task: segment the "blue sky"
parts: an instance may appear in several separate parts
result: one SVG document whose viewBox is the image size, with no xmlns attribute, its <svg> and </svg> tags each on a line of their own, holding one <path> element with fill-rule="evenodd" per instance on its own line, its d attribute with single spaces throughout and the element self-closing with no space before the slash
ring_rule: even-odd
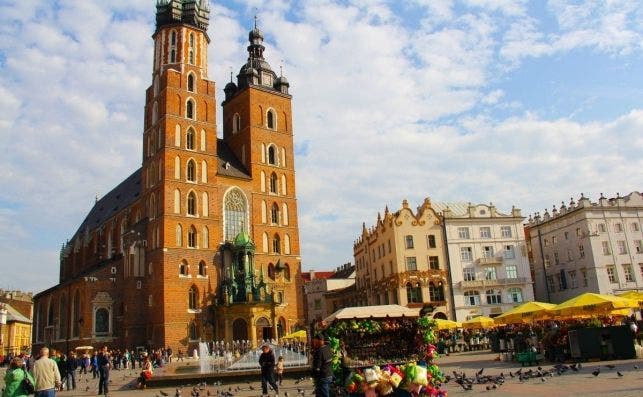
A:
<svg viewBox="0 0 643 397">
<path fill-rule="evenodd" d="M 266 37 L 266 58 L 276 71 L 282 63 L 293 94 L 298 206 L 303 269 L 327 270 L 352 260 L 352 243 L 360 233 L 362 221 L 371 226 L 385 206 L 397 210 L 404 199 L 417 206 L 428 196 L 437 201 L 493 202 L 502 212 L 516 205 L 525 216 L 573 197 L 624 194 L 641 189 L 643 160 L 643 8 L 638 1 L 408 0 L 245 1 L 211 1 L 209 76 L 222 88 L 245 60 L 247 35 L 256 12 Z M 39 291 L 57 283 L 59 248 L 72 236 L 98 196 L 102 196 L 140 166 L 144 91 L 150 85 L 155 0 L 70 1 L 6 0 L 0 3 L 0 252 L 0 287 Z"/>
</svg>

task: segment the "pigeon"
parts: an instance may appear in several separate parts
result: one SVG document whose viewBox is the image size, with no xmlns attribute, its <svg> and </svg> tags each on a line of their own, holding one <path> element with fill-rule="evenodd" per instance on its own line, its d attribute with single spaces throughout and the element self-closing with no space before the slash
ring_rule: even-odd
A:
<svg viewBox="0 0 643 397">
<path fill-rule="evenodd" d="M 541 382 L 545 382 L 547 380 L 545 378 L 541 378 Z"/>
<path fill-rule="evenodd" d="M 480 375 L 483 373 L 484 369 L 485 368 L 482 368 L 475 374 Z"/>
<path fill-rule="evenodd" d="M 597 377 L 600 373 L 600 368 L 597 368 L 596 370 L 592 372 L 593 376 Z"/>
<path fill-rule="evenodd" d="M 618 371 L 617 372 L 618 377 L 622 377 L 624 375 Z"/>
<path fill-rule="evenodd" d="M 638 365 L 634 365 L 634 369 L 637 370 L 639 369 Z"/>
<path fill-rule="evenodd" d="M 511 378 L 514 378 L 514 375 L 510 370 L 509 374 Z"/>
</svg>

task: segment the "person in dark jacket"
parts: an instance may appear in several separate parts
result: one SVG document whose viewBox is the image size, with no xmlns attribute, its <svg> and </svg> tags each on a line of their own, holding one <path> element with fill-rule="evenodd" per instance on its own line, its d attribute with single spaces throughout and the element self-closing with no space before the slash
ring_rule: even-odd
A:
<svg viewBox="0 0 643 397">
<path fill-rule="evenodd" d="M 109 377 L 110 367 L 111 369 L 110 356 L 107 347 L 103 346 L 97 357 L 97 362 L 99 375 L 98 394 L 103 394 L 106 396 L 108 395 Z"/>
<path fill-rule="evenodd" d="M 330 397 L 330 387 L 333 377 L 331 365 L 333 354 L 328 343 L 327 335 L 316 335 L 313 341 L 313 347 L 314 349 L 312 365 L 312 373 L 315 384 L 315 393 L 316 397 Z"/>
<path fill-rule="evenodd" d="M 76 371 L 78 367 L 78 360 L 74 351 L 70 351 L 65 364 L 66 366 L 66 390 L 76 390 Z"/>
<path fill-rule="evenodd" d="M 261 370 L 261 380 L 262 392 L 264 396 L 268 394 L 268 383 L 274 389 L 275 393 L 275 397 L 278 397 L 278 386 L 275 380 L 275 356 L 273 352 L 268 344 L 264 344 L 262 347 L 262 353 L 259 358 L 259 363 Z"/>
</svg>

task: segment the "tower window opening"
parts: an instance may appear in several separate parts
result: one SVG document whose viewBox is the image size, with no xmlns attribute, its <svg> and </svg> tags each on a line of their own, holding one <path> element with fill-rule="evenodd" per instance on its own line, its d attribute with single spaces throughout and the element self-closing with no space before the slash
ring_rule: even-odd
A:
<svg viewBox="0 0 643 397">
<path fill-rule="evenodd" d="M 187 199 L 187 211 L 188 215 L 196 215 L 196 204 L 197 206 L 196 200 L 196 196 L 194 192 L 190 192 Z"/>
<path fill-rule="evenodd" d="M 190 150 L 194 150 L 195 146 L 195 134 L 194 130 L 190 128 L 191 129 L 188 129 L 186 136 L 186 148 Z"/>
<path fill-rule="evenodd" d="M 186 104 L 186 118 L 190 119 L 194 119 L 194 104 L 192 100 L 188 100 Z"/>
<path fill-rule="evenodd" d="M 266 119 L 267 121 L 267 128 L 274 130 L 275 128 L 275 116 L 274 111 L 270 110 L 267 113 Z"/>
<path fill-rule="evenodd" d="M 196 167 L 194 161 L 190 160 L 187 164 L 187 180 L 191 182 L 195 182 L 196 180 Z"/>
<path fill-rule="evenodd" d="M 189 74 L 187 78 L 187 90 L 190 92 L 194 92 L 194 76 L 193 74 Z"/>
</svg>

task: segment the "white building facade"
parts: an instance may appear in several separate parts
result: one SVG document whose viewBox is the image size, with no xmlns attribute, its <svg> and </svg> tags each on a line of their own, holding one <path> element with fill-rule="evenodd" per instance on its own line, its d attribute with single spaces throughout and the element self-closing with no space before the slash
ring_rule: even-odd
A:
<svg viewBox="0 0 643 397">
<path fill-rule="evenodd" d="M 328 292 L 342 290 L 355 284 L 355 267 L 348 263 L 338 267 L 331 277 L 317 278 L 313 278 L 304 285 L 304 292 L 306 295 L 307 306 L 306 315 L 308 324 L 319 321 L 327 317 L 334 312 L 334 308 L 328 305 L 328 301 L 325 296 Z"/>
<path fill-rule="evenodd" d="M 643 290 L 643 233 L 641 229 L 643 214 L 643 195 L 637 192 L 633 192 L 624 197 L 605 198 L 602 194 L 596 203 L 582 195 L 578 202 L 571 200 L 569 204 L 562 203 L 560 207 L 530 216 L 527 226 L 534 263 L 536 298 L 539 300 L 559 303 L 585 292 L 612 294 L 632 290 Z"/>
<path fill-rule="evenodd" d="M 534 299 L 523 225 L 523 219 L 520 209 L 512 208 L 509 214 L 500 213 L 493 205 L 464 203 L 437 203 L 433 206 L 441 212 L 444 222 L 444 229 L 447 248 L 455 315 L 457 321 L 464 321 L 480 315 L 494 317 L 522 303 Z"/>
</svg>

